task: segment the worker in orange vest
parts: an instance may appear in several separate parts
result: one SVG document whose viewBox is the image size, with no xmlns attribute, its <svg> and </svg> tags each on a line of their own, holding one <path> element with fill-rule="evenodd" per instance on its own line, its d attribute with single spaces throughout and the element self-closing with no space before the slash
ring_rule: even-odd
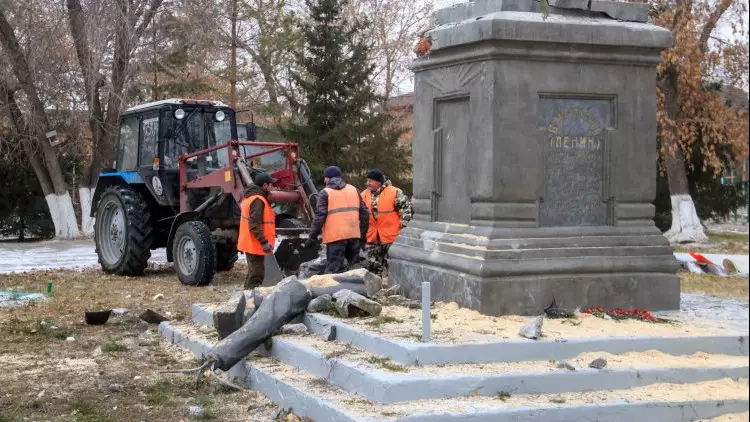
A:
<svg viewBox="0 0 750 422">
<path fill-rule="evenodd" d="M 381 276 L 387 268 L 387 254 L 389 249 L 402 229 L 411 218 L 412 214 L 411 203 L 402 190 L 393 186 L 380 169 L 373 169 L 367 175 L 367 188 L 362 193 L 362 197 L 370 212 L 369 227 L 367 234 L 367 244 L 365 248 L 367 258 L 366 269 Z"/>
<path fill-rule="evenodd" d="M 335 166 L 325 168 L 324 175 L 324 180 L 326 187 L 319 193 L 315 218 L 310 233 L 310 239 L 315 239 L 322 234 L 322 241 L 326 246 L 327 263 L 325 270 L 325 274 L 340 273 L 347 269 L 346 261 L 351 265 L 359 262 L 359 254 L 369 225 L 369 212 L 357 189 L 343 180 L 341 170 Z"/>
<path fill-rule="evenodd" d="M 262 284 L 265 273 L 265 256 L 273 253 L 275 241 L 275 214 L 267 198 L 276 180 L 268 173 L 261 173 L 254 178 L 255 185 L 246 188 L 241 206 L 241 217 L 237 250 L 246 254 L 248 269 L 247 277 L 244 285 L 246 290 Z"/>
</svg>

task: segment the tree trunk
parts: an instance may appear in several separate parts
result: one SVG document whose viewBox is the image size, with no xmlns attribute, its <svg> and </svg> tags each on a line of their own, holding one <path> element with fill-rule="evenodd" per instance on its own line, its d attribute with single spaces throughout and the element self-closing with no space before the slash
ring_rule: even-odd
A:
<svg viewBox="0 0 750 422">
<path fill-rule="evenodd" d="M 672 137 L 663 141 L 668 144 L 667 152 L 663 156 L 667 174 L 672 210 L 672 227 L 663 235 L 672 243 L 704 242 L 708 240 L 696 210 L 693 200 L 690 195 L 687 177 L 685 158 L 680 145 L 676 145 L 676 134 L 671 126 Z M 680 110 L 677 95 L 677 72 L 673 69 L 668 69 L 665 73 L 661 82 L 662 90 L 665 99 L 668 116 L 675 124 L 679 124 Z"/>
<path fill-rule="evenodd" d="M 238 0 L 231 0 L 231 47 L 230 70 L 230 106 L 234 109 L 236 109 L 236 104 L 237 66 L 236 60 L 237 58 L 237 4 Z"/>
<path fill-rule="evenodd" d="M 24 217 L 23 215 L 19 215 L 19 225 L 18 242 L 23 242 L 25 239 L 25 222 Z"/>
<path fill-rule="evenodd" d="M 80 235 L 71 198 L 67 190 L 62 170 L 55 150 L 47 139 L 46 134 L 50 128 L 49 120 L 33 80 L 33 75 L 13 30 L 6 18 L 2 10 L 0 10 L 0 42 L 7 52 L 13 72 L 20 86 L 26 94 L 31 107 L 31 125 L 28 126 L 42 152 L 47 177 L 43 177 L 39 180 L 42 185 L 48 179 L 53 190 L 45 196 L 55 228 L 55 235 L 59 238 L 72 238 Z M 34 156 L 28 156 L 29 160 L 33 160 Z"/>
</svg>

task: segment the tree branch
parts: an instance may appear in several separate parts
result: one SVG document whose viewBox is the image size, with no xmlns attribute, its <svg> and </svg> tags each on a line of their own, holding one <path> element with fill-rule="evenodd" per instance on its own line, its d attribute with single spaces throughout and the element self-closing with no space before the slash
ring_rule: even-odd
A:
<svg viewBox="0 0 750 422">
<path fill-rule="evenodd" d="M 137 44 L 137 41 L 141 39 L 143 33 L 150 23 L 161 5 L 163 0 L 151 0 L 148 9 L 144 15 L 143 19 L 140 23 L 135 29 L 133 33 L 133 41 L 136 42 L 131 42 L 131 46 Z"/>
<path fill-rule="evenodd" d="M 708 50 L 708 41 L 719 20 L 723 14 L 734 2 L 734 0 L 721 0 L 714 10 L 710 15 L 701 32 L 701 35 L 699 39 L 699 44 L 701 52 L 705 54 Z"/>
</svg>

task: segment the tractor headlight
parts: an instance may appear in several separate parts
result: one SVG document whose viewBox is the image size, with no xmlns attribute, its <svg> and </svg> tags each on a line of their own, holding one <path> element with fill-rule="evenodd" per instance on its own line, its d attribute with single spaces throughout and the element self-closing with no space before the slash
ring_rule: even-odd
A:
<svg viewBox="0 0 750 422">
<path fill-rule="evenodd" d="M 162 196 L 164 191 L 163 186 L 159 178 L 160 177 L 154 176 L 152 179 L 152 186 L 154 190 L 154 191 L 157 195 Z"/>
<path fill-rule="evenodd" d="M 224 121 L 225 117 L 226 117 L 224 112 L 220 110 L 215 113 L 215 117 L 216 121 L 220 122 Z"/>
<path fill-rule="evenodd" d="M 174 112 L 174 117 L 179 120 L 183 119 L 185 116 L 185 112 L 183 109 L 179 108 Z"/>
</svg>

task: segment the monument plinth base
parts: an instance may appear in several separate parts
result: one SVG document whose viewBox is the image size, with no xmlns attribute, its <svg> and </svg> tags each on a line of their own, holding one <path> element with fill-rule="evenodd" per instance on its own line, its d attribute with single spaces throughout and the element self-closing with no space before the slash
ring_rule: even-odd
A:
<svg viewBox="0 0 750 422">
<path fill-rule="evenodd" d="M 431 282 L 432 300 L 453 302 L 488 315 L 538 315 L 554 300 L 559 307 L 571 309 L 600 305 L 609 308 L 639 308 L 652 311 L 679 309 L 679 278 L 675 275 L 678 265 L 666 240 L 657 229 L 610 227 L 518 229 L 497 229 L 425 222 L 415 222 L 401 234 L 391 249 L 389 263 L 389 281 L 400 284 L 408 297 L 416 298 L 420 296 L 422 282 Z"/>
</svg>

